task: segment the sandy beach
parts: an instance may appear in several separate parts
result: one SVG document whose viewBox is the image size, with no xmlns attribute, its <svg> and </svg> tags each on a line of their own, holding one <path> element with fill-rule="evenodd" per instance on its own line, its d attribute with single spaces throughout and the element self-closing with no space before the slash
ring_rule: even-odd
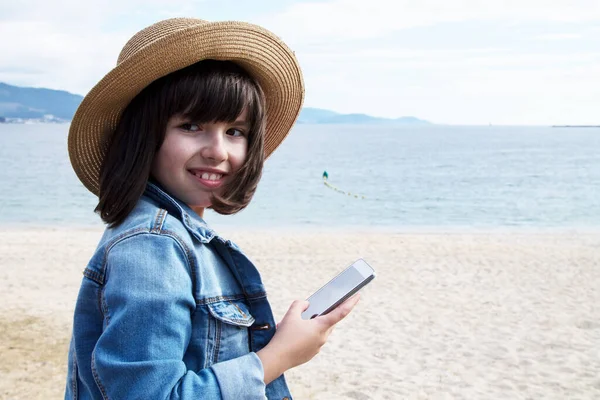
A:
<svg viewBox="0 0 600 400">
<path fill-rule="evenodd" d="M 239 244 L 260 268 L 278 320 L 294 298 L 304 298 L 356 258 L 363 257 L 377 270 L 378 277 L 364 292 L 357 309 L 335 329 L 328 344 L 314 360 L 286 374 L 295 399 L 600 399 L 600 232 L 526 233 L 495 232 L 445 233 L 326 232 L 315 234 L 278 231 L 230 232 L 226 235 Z M 13 229 L 1 228 L 0 239 L 0 399 L 55 399 L 63 396 L 72 313 L 84 267 L 102 233 L 100 229 L 68 228 Z"/>
</svg>

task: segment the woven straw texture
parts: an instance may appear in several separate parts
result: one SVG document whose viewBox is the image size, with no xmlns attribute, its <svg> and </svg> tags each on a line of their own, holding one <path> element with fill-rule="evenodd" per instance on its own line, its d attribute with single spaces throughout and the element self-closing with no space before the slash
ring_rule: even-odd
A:
<svg viewBox="0 0 600 400">
<path fill-rule="evenodd" d="M 285 138 L 299 115 L 304 97 L 304 86 L 301 70 L 293 52 L 277 37 L 269 31 L 256 25 L 240 22 L 208 22 L 198 19 L 176 18 L 159 22 L 140 31 L 129 40 L 120 53 L 117 64 L 84 98 L 73 119 L 69 132 L 68 147 L 71 163 L 78 177 L 87 189 L 98 196 L 100 168 L 110 136 L 114 131 L 123 110 L 138 93 L 154 80 L 204 59 L 229 60 L 235 62 L 247 70 L 260 84 L 265 94 L 267 118 L 265 144 L 265 157 L 269 156 Z"/>
</svg>

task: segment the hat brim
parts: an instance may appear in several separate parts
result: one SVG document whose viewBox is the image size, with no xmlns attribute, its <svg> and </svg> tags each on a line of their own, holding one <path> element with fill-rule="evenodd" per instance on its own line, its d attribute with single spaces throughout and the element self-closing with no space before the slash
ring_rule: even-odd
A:
<svg viewBox="0 0 600 400">
<path fill-rule="evenodd" d="M 98 196 L 100 170 L 110 136 L 114 132 L 122 112 L 135 96 L 156 79 L 205 59 L 230 60 L 247 70 L 257 81 L 265 93 L 266 109 L 266 129 L 264 145 L 265 158 L 269 156 L 280 144 L 290 131 L 299 114 L 304 98 L 304 87 L 302 74 L 294 53 L 274 34 L 257 25 L 241 22 L 205 22 L 179 30 L 150 43 L 130 56 L 108 73 L 85 97 L 76 112 L 70 127 L 68 141 L 69 157 L 77 176 L 88 190 Z"/>
</svg>

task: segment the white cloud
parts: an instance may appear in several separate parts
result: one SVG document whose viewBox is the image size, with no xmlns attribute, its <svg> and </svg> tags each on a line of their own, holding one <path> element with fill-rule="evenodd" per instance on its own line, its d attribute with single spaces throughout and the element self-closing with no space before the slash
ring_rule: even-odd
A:
<svg viewBox="0 0 600 400">
<path fill-rule="evenodd" d="M 0 37 L 15 37 L 19 38 L 17 43 L 4 42 L 0 47 L 0 52 L 7 56 L 0 70 L 0 80 L 12 83 L 34 86 L 43 86 L 83 93 L 88 90 L 100 76 L 114 66 L 118 52 L 113 43 L 125 43 L 125 38 L 120 34 L 97 35 L 94 31 L 68 32 L 46 22 L 20 21 L 18 22 L 3 22 L 0 26 Z"/>
<path fill-rule="evenodd" d="M 511 123 L 518 124 L 579 123 L 599 123 L 597 107 L 600 96 L 600 52 L 590 44 L 599 31 L 592 26 L 600 20 L 600 0 L 509 0 L 503 1 L 467 0 L 333 0 L 328 2 L 297 3 L 280 12 L 252 19 L 277 33 L 294 49 L 303 67 L 307 89 L 306 105 L 333 109 L 344 112 L 361 112 L 390 117 L 413 115 L 441 123 Z M 115 64 L 118 53 L 133 33 L 158 19 L 180 15 L 201 16 L 201 0 L 185 0 L 172 3 L 165 0 L 98 0 L 89 2 L 66 0 L 59 3 L 35 0 L 0 4 L 0 80 L 14 84 L 55 88 L 84 94 Z M 413 31 L 399 32 L 408 28 L 432 26 L 451 21 L 444 29 L 454 34 L 470 22 L 478 22 L 477 31 L 465 31 L 460 34 L 501 38 L 489 44 L 484 41 L 461 41 L 461 35 L 449 46 L 430 41 L 422 47 L 422 38 Z M 545 29 L 518 30 L 536 25 Z M 403 45 L 394 41 L 399 35 L 404 38 Z M 508 29 L 499 36 L 494 29 Z M 217 9 L 220 3 L 211 2 L 210 7 Z"/>
<path fill-rule="evenodd" d="M 347 54 L 324 57 L 314 54 L 301 59 L 307 66 L 307 104 L 320 107 L 332 107 L 341 112 L 363 112 L 379 116 L 396 117 L 403 115 L 413 115 L 437 122 L 457 124 L 466 123 L 476 124 L 499 123 L 523 124 L 574 123 L 593 123 L 598 120 L 597 106 L 600 95 L 600 84 L 596 77 L 600 75 L 600 52 L 560 54 L 518 54 L 505 49 L 485 49 L 421 51 L 387 51 L 383 49 L 371 49 Z"/>
<path fill-rule="evenodd" d="M 567 40 L 580 39 L 584 36 L 583 35 L 579 33 L 553 33 L 551 34 L 538 35 L 533 39 L 546 41 L 563 40 Z"/>
<path fill-rule="evenodd" d="M 600 2 L 596 0 L 508 0 L 500 1 L 478 0 L 462 0 L 458 1 L 442 0 L 334 0 L 329 2 L 307 3 L 298 3 L 283 12 L 263 18 L 259 22 L 279 33 L 285 40 L 289 40 L 299 45 L 303 42 L 322 38 L 328 40 L 340 39 L 345 40 L 380 37 L 388 33 L 404 29 L 432 25 L 445 22 L 478 21 L 491 21 L 504 20 L 518 22 L 530 21 L 553 22 L 573 22 L 600 21 Z"/>
<path fill-rule="evenodd" d="M 27 86 L 40 86 L 71 91 L 75 93 L 84 94 L 106 73 L 115 66 L 119 52 L 129 38 L 136 32 L 155 20 L 188 13 L 199 2 L 191 0 L 173 4 L 158 0 L 131 0 L 126 2 L 115 0 L 101 0 L 91 1 L 63 0 L 58 3 L 54 2 L 33 0 L 24 0 L 20 2 L 3 2 L 0 6 L 0 37 L 4 38 L 0 43 L 0 52 L 2 59 L 0 66 L 0 81 Z"/>
<path fill-rule="evenodd" d="M 334 0 L 327 2 L 297 4 L 280 13 L 268 16 L 259 21 L 280 35 L 295 49 L 307 77 L 307 105 L 329 107 L 344 112 L 361 112 L 390 117 L 414 115 L 442 123 L 486 123 L 540 124 L 568 122 L 573 123 L 598 123 L 597 103 L 600 96 L 600 84 L 597 79 L 600 62 L 599 50 L 580 48 L 576 53 L 555 47 L 551 43 L 583 37 L 577 33 L 536 36 L 550 44 L 526 49 L 522 43 L 531 40 L 531 31 L 518 29 L 529 26 L 544 26 L 546 30 L 568 25 L 577 31 L 577 26 L 589 26 L 600 20 L 600 2 L 596 0 L 509 0 L 503 1 L 471 0 L 452 1 L 446 0 Z M 500 48 L 465 48 L 465 43 L 457 42 L 450 48 L 421 48 L 418 36 L 412 41 L 403 40 L 404 48 L 393 41 L 405 29 L 432 26 L 450 22 L 448 32 L 469 22 L 477 22 L 478 31 L 469 31 L 470 35 L 495 35 L 493 29 L 506 28 Z M 494 27 L 487 30 L 485 22 Z"/>
</svg>

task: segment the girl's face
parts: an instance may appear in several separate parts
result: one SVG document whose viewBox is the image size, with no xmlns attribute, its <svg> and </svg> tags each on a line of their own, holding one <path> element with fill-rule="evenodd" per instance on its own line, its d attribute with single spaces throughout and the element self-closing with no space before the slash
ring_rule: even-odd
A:
<svg viewBox="0 0 600 400">
<path fill-rule="evenodd" d="M 152 170 L 152 175 L 168 192 L 194 209 L 201 216 L 205 208 L 211 205 L 211 193 L 215 192 L 221 194 L 222 189 L 239 169 L 246 159 L 248 143 L 247 138 L 248 126 L 245 110 L 234 123 L 216 122 L 198 124 L 181 116 L 173 116 L 168 122 L 164 141 L 153 161 Z"/>
</svg>

